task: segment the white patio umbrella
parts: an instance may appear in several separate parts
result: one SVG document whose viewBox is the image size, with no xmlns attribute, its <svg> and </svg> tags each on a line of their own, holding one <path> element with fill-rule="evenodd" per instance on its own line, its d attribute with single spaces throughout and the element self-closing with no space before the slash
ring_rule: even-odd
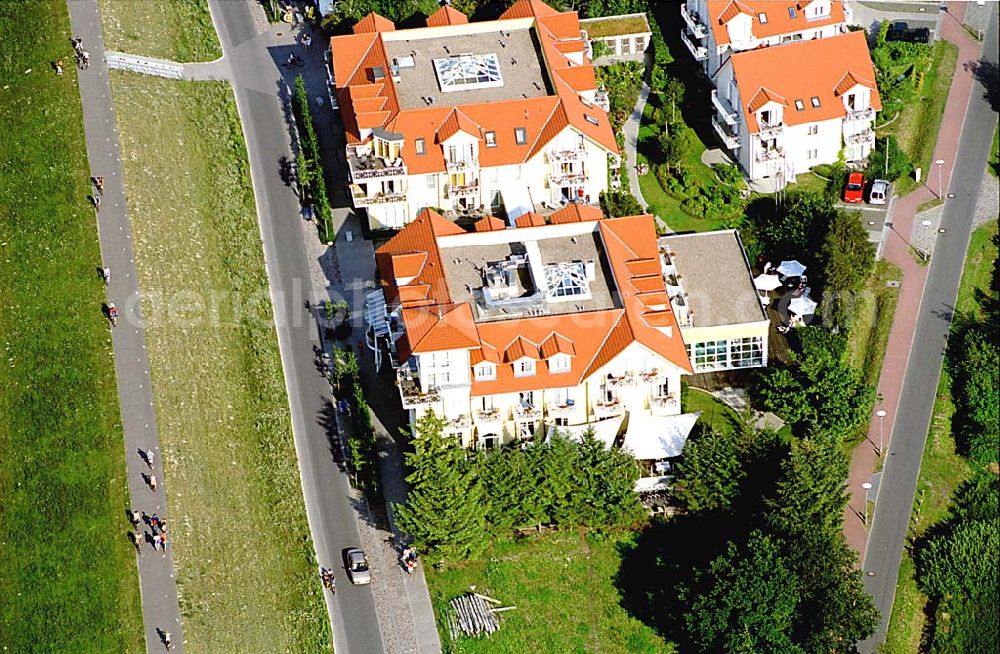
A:
<svg viewBox="0 0 1000 654">
<path fill-rule="evenodd" d="M 810 315 L 814 313 L 818 303 L 807 296 L 803 296 L 801 297 L 793 298 L 790 302 L 788 308 L 790 312 L 800 316 Z"/>
<path fill-rule="evenodd" d="M 761 274 L 754 279 L 755 287 L 760 291 L 769 291 L 774 290 L 780 287 L 781 283 L 777 275 L 769 274 Z"/>
<path fill-rule="evenodd" d="M 789 261 L 782 261 L 776 270 L 781 274 L 790 277 L 800 277 L 807 267 L 796 260 L 791 260 Z"/>
</svg>

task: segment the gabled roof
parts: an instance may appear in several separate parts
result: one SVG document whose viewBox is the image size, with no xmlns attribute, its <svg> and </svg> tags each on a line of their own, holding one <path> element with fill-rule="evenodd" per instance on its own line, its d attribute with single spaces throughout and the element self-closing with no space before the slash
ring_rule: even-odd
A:
<svg viewBox="0 0 1000 654">
<path fill-rule="evenodd" d="M 373 33 L 390 31 L 394 31 L 395 27 L 392 21 L 374 12 L 371 12 L 360 20 L 352 27 L 352 31 L 356 34 L 365 33 Z"/>
<path fill-rule="evenodd" d="M 877 89 L 868 81 L 876 78 L 864 32 L 849 32 L 832 37 L 791 43 L 733 54 L 726 65 L 731 65 L 741 99 L 745 102 L 741 112 L 751 134 L 760 131 L 755 112 L 767 101 L 771 100 L 784 104 L 784 124 L 791 125 L 819 122 L 845 116 L 847 111 L 841 93 L 853 87 L 852 79 L 871 89 L 871 107 L 880 111 L 882 106 Z M 819 106 L 813 106 L 812 97 L 818 98 Z M 796 101 L 801 101 L 803 110 L 797 108 Z"/>
<path fill-rule="evenodd" d="M 551 224 L 558 224 L 573 223 L 597 220 L 602 220 L 604 216 L 600 209 L 591 205 L 575 203 L 570 203 L 552 213 L 549 218 Z"/>
<path fill-rule="evenodd" d="M 512 363 L 527 358 L 538 360 L 542 358 L 538 345 L 522 336 L 516 336 L 504 349 L 504 363 Z"/>
<path fill-rule="evenodd" d="M 468 19 L 465 14 L 455 9 L 449 5 L 443 5 L 426 19 L 426 26 L 438 26 L 464 24 L 468 23 Z"/>
<path fill-rule="evenodd" d="M 871 80 L 856 75 L 849 70 L 835 87 L 835 95 L 842 95 L 859 84 L 873 90 L 877 90 L 876 84 Z"/>
<path fill-rule="evenodd" d="M 717 45 L 726 45 L 730 43 L 729 33 L 726 24 L 741 13 L 752 17 L 752 31 L 755 38 L 761 39 L 845 22 L 844 8 L 841 0 L 831 0 L 830 16 L 819 18 L 811 17 L 807 20 L 806 11 L 811 2 L 804 2 L 800 0 L 707 0 L 707 21 Z M 759 17 L 762 12 L 767 15 L 767 23 L 762 23 Z M 788 9 L 794 9 L 794 19 Z"/>
<path fill-rule="evenodd" d="M 533 211 L 518 216 L 515 220 L 515 225 L 519 228 L 537 226 L 545 225 L 545 219 L 539 214 Z"/>
<path fill-rule="evenodd" d="M 428 285 L 429 289 L 424 296 L 432 303 L 447 304 L 451 301 L 435 239 L 439 236 L 466 233 L 462 228 L 430 209 L 423 209 L 417 218 L 376 251 L 376 262 L 381 274 L 382 283 L 387 303 L 394 304 L 402 302 L 396 275 L 394 273 L 395 257 L 405 253 L 405 273 L 413 272 L 414 253 L 422 253 L 426 255 L 426 262 L 422 265 L 418 274 L 407 286 Z"/>
<path fill-rule="evenodd" d="M 572 356 L 576 355 L 576 349 L 572 341 L 568 338 L 558 333 L 553 332 L 541 345 L 540 350 L 542 357 L 547 359 L 558 354 L 564 354 Z"/>
<path fill-rule="evenodd" d="M 480 347 L 480 341 L 470 305 L 466 303 L 456 303 L 403 309 L 401 314 L 412 354 L 450 349 L 475 348 Z"/>
<path fill-rule="evenodd" d="M 506 224 L 502 219 L 492 216 L 486 216 L 475 222 L 473 226 L 474 231 L 479 232 L 497 231 L 506 229 Z"/>
<path fill-rule="evenodd" d="M 553 15 L 559 12 L 539 0 L 517 0 L 500 16 L 500 20 L 517 18 L 534 17 Z"/>
<path fill-rule="evenodd" d="M 460 109 L 456 107 L 451 110 L 436 132 L 436 139 L 438 143 L 444 142 L 460 130 L 478 139 L 481 134 L 481 128 Z"/>
</svg>

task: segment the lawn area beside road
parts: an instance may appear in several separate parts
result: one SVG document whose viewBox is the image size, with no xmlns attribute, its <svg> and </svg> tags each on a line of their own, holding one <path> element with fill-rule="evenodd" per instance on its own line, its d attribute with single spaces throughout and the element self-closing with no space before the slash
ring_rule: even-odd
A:
<svg viewBox="0 0 1000 654">
<path fill-rule="evenodd" d="M 950 88 L 958 55 L 958 48 L 950 42 L 938 41 L 933 46 L 932 59 L 916 101 L 908 104 L 890 124 L 877 130 L 877 138 L 883 138 L 890 134 L 895 135 L 902 149 L 908 154 L 913 166 L 921 168 L 923 182 L 929 179 L 933 154 Z M 904 176 L 897 181 L 895 192 L 902 195 L 918 186 L 913 176 Z"/>
<path fill-rule="evenodd" d="M 901 276 L 899 268 L 884 260 L 877 263 L 873 273 L 866 282 L 865 288 L 856 296 L 857 300 L 852 306 L 851 327 L 849 331 L 847 357 L 851 366 L 862 370 L 864 382 L 873 385 L 877 385 L 900 290 L 898 286 L 890 287 L 887 283 L 900 280 Z"/>
<path fill-rule="evenodd" d="M 244 142 L 232 92 L 225 83 L 181 82 L 118 72 L 112 74 L 140 286 L 143 290 L 152 380 L 170 502 L 175 561 L 188 653 L 328 651 L 330 636 L 307 523 L 276 336 L 270 322 L 272 311 Z"/>
<path fill-rule="evenodd" d="M 206 0 L 99 0 L 106 49 L 182 62 L 211 61 L 223 55 L 212 21 Z"/>
<path fill-rule="evenodd" d="M 91 191 L 78 88 L 69 45 L 70 28 L 66 3 L 38 3 L 28 11 L 20 4 L 0 3 L 0 78 L 4 79 L 0 109 L 0 298 L 0 341 L 3 349 L 0 370 L 0 560 L 0 644 L 4 653 L 67 652 L 103 654 L 141 651 L 144 647 L 138 582 L 133 549 L 126 538 L 128 497 L 122 434 L 109 327 L 100 313 L 105 289 L 96 272 L 101 263 L 95 216 L 86 199 Z M 50 63 L 61 58 L 71 63 L 62 77 L 55 74 Z"/>
<path fill-rule="evenodd" d="M 928 598 L 917 586 L 911 548 L 913 541 L 924 533 L 928 527 L 948 516 L 953 491 L 972 474 L 966 459 L 956 453 L 955 439 L 951 431 L 951 423 L 955 408 L 951 398 L 951 382 L 946 366 L 942 371 L 916 489 L 909 539 L 904 551 L 894 605 L 885 644 L 881 650 L 882 654 L 912 654 L 924 651 L 922 640 L 927 619 L 925 608 Z M 995 221 L 974 231 L 972 235 L 956 304 L 957 314 L 980 315 L 979 293 L 988 291 L 997 250 L 992 241 L 999 225 Z"/>
<path fill-rule="evenodd" d="M 621 551 L 631 541 L 631 534 L 587 535 L 574 530 L 550 532 L 542 536 L 495 543 L 479 560 L 442 570 L 426 569 L 427 580 L 445 652 L 469 654 L 500 654 L 592 652 L 603 654 L 648 654 L 676 651 L 649 627 L 630 615 L 621 605 L 621 594 L 615 583 L 621 561 Z M 517 606 L 516 610 L 502 612 L 500 631 L 487 638 L 464 638 L 450 642 L 447 624 L 448 602 L 454 597 L 468 591 L 473 584 L 479 593 L 501 600 L 505 606 Z"/>
</svg>

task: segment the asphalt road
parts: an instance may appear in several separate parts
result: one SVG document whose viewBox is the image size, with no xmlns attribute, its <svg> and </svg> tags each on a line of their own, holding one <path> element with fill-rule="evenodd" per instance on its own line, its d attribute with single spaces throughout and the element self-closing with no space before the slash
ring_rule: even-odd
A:
<svg viewBox="0 0 1000 654">
<path fill-rule="evenodd" d="M 865 583 L 883 616 L 876 635 L 858 645 L 862 654 L 871 653 L 885 639 L 895 594 L 900 562 L 909 526 L 916 485 L 959 285 L 970 236 L 976 201 L 998 116 L 984 98 L 985 88 L 978 81 L 973 87 L 949 189 L 955 197 L 946 201 L 942 225 L 946 231 L 938 239 L 924 291 L 888 454 L 885 464 L 864 561 Z M 998 14 L 994 9 L 985 39 L 982 60 L 997 65 Z"/>
<path fill-rule="evenodd" d="M 302 234 L 297 198 L 278 176 L 278 160 L 282 155 L 291 156 L 289 137 L 278 96 L 281 74 L 268 49 L 267 35 L 258 35 L 249 2 L 211 1 L 210 6 L 224 52 L 231 65 L 232 82 L 248 148 L 252 178 L 291 411 L 294 436 L 308 518 L 320 564 L 334 569 L 338 579 L 336 596 L 327 602 L 333 627 L 335 649 L 338 654 L 380 654 L 384 649 L 370 588 L 350 586 L 342 566 L 342 549 L 359 545 L 360 541 L 348 479 L 334 461 L 325 421 L 330 387 L 315 367 L 313 346 L 319 344 L 317 330 L 303 305 L 311 290 L 307 251 Z"/>
</svg>

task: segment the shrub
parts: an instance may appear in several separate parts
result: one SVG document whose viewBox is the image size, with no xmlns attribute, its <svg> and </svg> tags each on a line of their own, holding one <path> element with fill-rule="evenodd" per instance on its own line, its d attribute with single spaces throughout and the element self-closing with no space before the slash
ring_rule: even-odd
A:
<svg viewBox="0 0 1000 654">
<path fill-rule="evenodd" d="M 913 165 L 905 151 L 899 145 L 894 135 L 890 135 L 885 138 L 876 140 L 875 146 L 870 153 L 868 159 L 868 168 L 875 177 L 883 177 L 889 181 L 894 181 L 902 177 L 910 175 L 913 171 Z"/>
</svg>

